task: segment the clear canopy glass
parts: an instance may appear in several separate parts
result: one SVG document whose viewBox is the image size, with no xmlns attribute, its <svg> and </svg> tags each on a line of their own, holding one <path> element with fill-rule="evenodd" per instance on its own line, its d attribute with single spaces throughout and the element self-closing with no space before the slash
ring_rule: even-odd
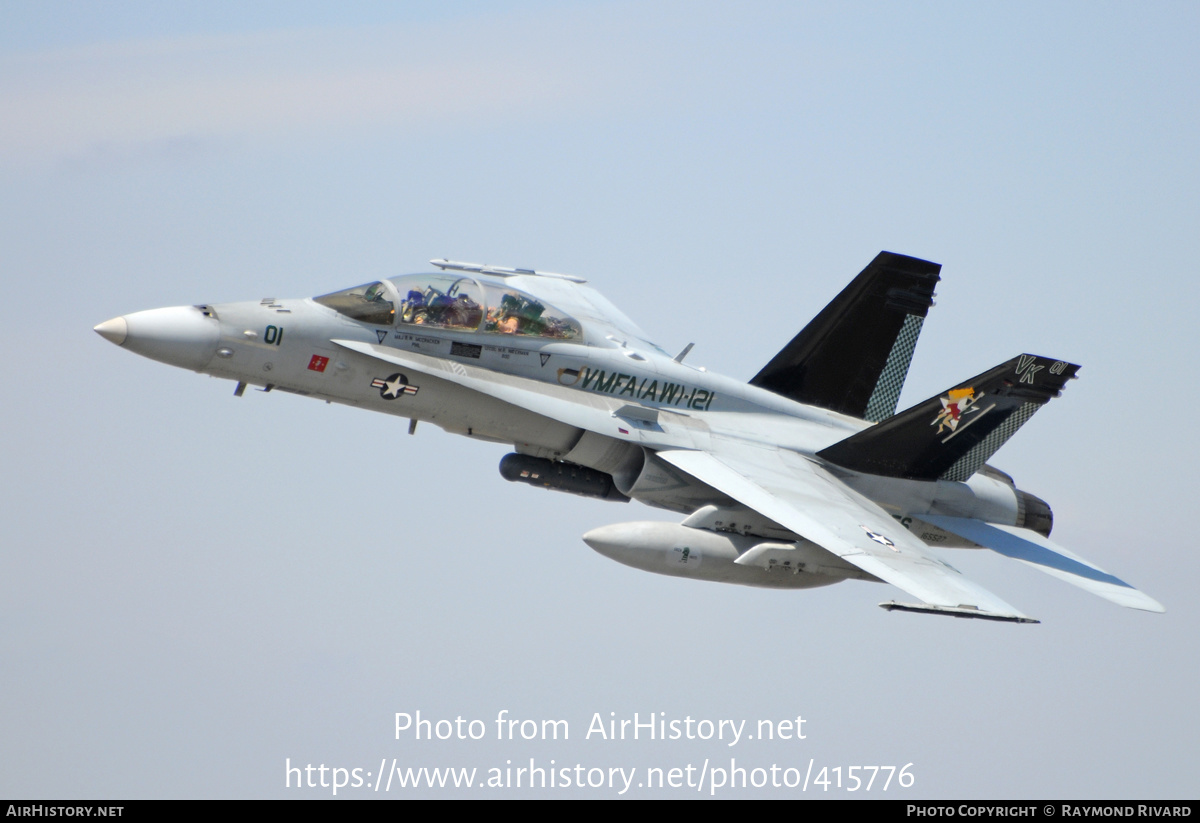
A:
<svg viewBox="0 0 1200 823">
<path fill-rule="evenodd" d="M 361 322 L 379 325 L 392 325 L 395 314 L 395 304 L 389 297 L 387 286 L 379 281 L 314 298 L 315 302 L 329 307 L 350 318 Z"/>
<path fill-rule="evenodd" d="M 314 298 L 315 302 L 327 306 L 352 319 L 369 324 L 422 327 L 476 333 L 486 333 L 570 340 L 582 340 L 582 326 L 575 319 L 529 294 L 503 285 L 452 274 L 422 274 L 405 276 L 368 284 Z"/>
<path fill-rule="evenodd" d="M 582 338 L 582 327 L 576 320 L 533 296 L 519 290 L 468 277 L 444 274 L 427 274 L 394 278 L 390 281 L 400 294 L 401 302 L 398 324 L 490 333 L 572 340 Z"/>
</svg>

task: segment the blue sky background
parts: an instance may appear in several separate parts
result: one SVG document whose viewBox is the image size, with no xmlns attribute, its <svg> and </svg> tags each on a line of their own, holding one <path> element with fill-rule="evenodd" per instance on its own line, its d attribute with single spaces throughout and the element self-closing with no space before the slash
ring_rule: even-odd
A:
<svg viewBox="0 0 1200 823">
<path fill-rule="evenodd" d="M 674 767 L 735 757 L 744 766 L 914 765 L 915 786 L 891 797 L 1196 797 L 1197 670 L 1195 356 L 1199 10 L 1192 4 L 705 4 L 701 3 L 205 4 L 5 2 L 0 8 L 0 266 L 6 305 L 0 532 L 0 795 L 51 797 L 254 797 L 328 795 L 284 787 L 284 761 L 376 769 L 382 757 L 417 766 L 573 765 Z M 578 535 L 603 523 L 666 517 L 652 509 L 583 500 L 504 483 L 495 466 L 506 450 L 382 416 L 278 394 L 232 398 L 233 386 L 120 352 L 90 330 L 105 318 L 158 306 L 320 294 L 384 276 L 424 270 L 435 256 L 582 274 L 670 351 L 696 341 L 689 362 L 748 379 L 882 248 L 940 261 L 944 276 L 900 405 L 906 406 L 1026 350 L 1083 364 L 1079 378 L 992 461 L 1055 507 L 1055 539 L 1160 599 L 1165 616 L 1123 610 L 997 556 L 957 552 L 951 562 L 1043 624 L 1017 627 L 882 612 L 874 604 L 898 596 L 890 587 L 851 582 L 804 593 L 724 587 L 639 573 L 592 553 Z M 740 743 L 583 740 L 593 712 L 721 719 L 806 718 L 806 741 Z M 393 713 L 490 721 L 504 708 L 514 717 L 568 719 L 569 742 L 394 740 Z"/>
</svg>

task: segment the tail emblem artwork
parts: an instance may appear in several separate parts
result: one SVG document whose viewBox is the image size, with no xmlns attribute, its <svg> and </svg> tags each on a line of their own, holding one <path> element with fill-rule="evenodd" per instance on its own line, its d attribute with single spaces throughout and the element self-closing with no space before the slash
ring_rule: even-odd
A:
<svg viewBox="0 0 1200 823">
<path fill-rule="evenodd" d="M 971 388 L 959 390 L 951 390 L 946 396 L 941 398 L 942 409 L 932 423 L 938 426 L 937 433 L 941 434 L 946 428 L 954 433 L 965 415 L 970 412 L 977 413 L 981 410 L 973 407 L 979 399 Z"/>
<path fill-rule="evenodd" d="M 888 583 L 917 600 L 879 603 L 884 609 L 1019 623 L 1039 622 L 959 573 L 939 555 L 944 551 L 986 548 L 1121 606 L 1157 613 L 1164 607 L 1129 584 L 1049 539 L 1053 526 L 1052 508 L 987 461 L 1074 377 L 1080 367 L 1061 359 L 1022 353 L 905 410 L 896 410 L 914 350 L 940 278 L 940 264 L 883 251 L 749 381 L 728 378 L 687 363 L 691 342 L 673 357 L 581 278 L 564 274 L 438 259 L 430 261 L 438 271 L 393 277 L 311 298 L 181 306 L 137 312 L 102 322 L 94 330 L 111 343 L 161 362 L 236 382 L 235 397 L 252 384 L 408 418 L 410 434 L 420 420 L 485 441 L 513 444 L 499 466 L 505 480 L 616 502 L 636 501 L 683 515 L 679 522 L 628 521 L 592 529 L 582 539 L 599 554 L 638 569 L 691 579 L 796 590 L 853 580 Z"/>
</svg>

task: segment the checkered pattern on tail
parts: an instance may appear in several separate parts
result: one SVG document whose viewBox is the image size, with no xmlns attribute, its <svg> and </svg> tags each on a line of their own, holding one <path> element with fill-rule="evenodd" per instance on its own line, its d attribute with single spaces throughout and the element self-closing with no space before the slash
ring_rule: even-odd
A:
<svg viewBox="0 0 1200 823">
<path fill-rule="evenodd" d="M 1040 408 L 1042 404 L 1029 402 L 1023 404 L 1009 415 L 1004 422 L 968 451 L 943 474 L 939 479 L 951 481 L 965 481 L 978 471 L 991 456 Z"/>
<path fill-rule="evenodd" d="M 905 319 L 866 407 L 865 419 L 872 422 L 879 422 L 894 415 L 924 320 L 921 316 L 910 314 Z"/>
</svg>

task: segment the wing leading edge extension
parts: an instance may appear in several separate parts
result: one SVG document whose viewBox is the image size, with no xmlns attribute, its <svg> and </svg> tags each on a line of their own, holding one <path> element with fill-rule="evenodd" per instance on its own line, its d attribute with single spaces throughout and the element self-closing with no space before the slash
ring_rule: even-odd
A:
<svg viewBox="0 0 1200 823">
<path fill-rule="evenodd" d="M 623 435 L 626 440 L 655 448 L 690 445 L 691 441 L 687 434 L 650 424 L 638 427 L 643 421 L 629 421 L 629 415 L 640 413 L 640 408 L 605 395 L 581 392 L 561 386 L 491 371 L 474 366 L 360 341 L 333 339 L 335 345 L 397 366 L 453 383 L 557 421 L 608 436 L 616 435 L 622 418 L 632 427 Z"/>
<path fill-rule="evenodd" d="M 1013 622 L 1036 622 L 936 557 L 925 545 L 875 504 L 855 493 L 819 466 L 795 453 L 732 443 L 716 454 L 695 451 L 663 450 L 657 456 L 863 570 L 925 601 L 918 604 L 881 603 L 881 607 Z"/>
</svg>

